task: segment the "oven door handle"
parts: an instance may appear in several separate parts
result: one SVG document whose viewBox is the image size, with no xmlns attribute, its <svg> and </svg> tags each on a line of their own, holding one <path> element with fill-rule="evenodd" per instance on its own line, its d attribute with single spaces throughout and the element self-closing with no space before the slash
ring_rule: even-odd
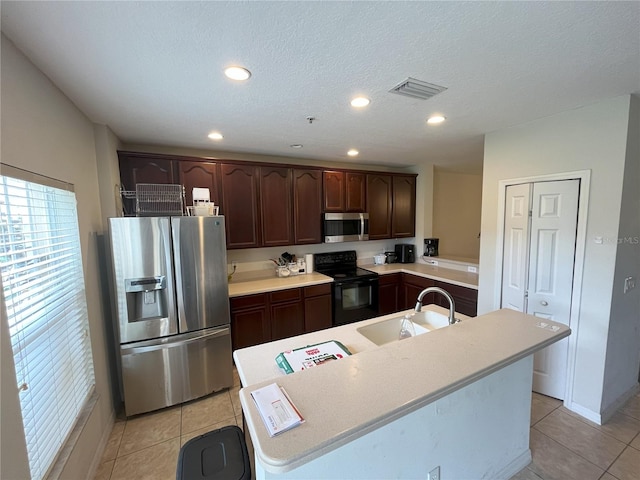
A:
<svg viewBox="0 0 640 480">
<path fill-rule="evenodd" d="M 335 287 L 336 286 L 340 286 L 349 285 L 347 286 L 356 285 L 360 285 L 373 283 L 378 281 L 378 278 L 370 278 L 368 279 L 358 280 L 354 281 L 350 281 L 334 282 Z"/>
</svg>

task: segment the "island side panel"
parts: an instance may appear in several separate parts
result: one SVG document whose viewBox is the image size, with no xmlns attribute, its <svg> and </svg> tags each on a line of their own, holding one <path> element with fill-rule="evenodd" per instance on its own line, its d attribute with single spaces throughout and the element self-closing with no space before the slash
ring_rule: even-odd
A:
<svg viewBox="0 0 640 480">
<path fill-rule="evenodd" d="M 256 479 L 298 479 L 303 478 L 326 479 L 416 478 L 424 479 L 433 468 L 439 466 L 442 479 L 471 478 L 509 478 L 527 465 L 531 460 L 529 436 L 533 359 L 531 355 L 508 366 L 346 444 L 297 468 L 281 474 L 266 471 L 256 456 Z M 363 398 L 363 403 L 376 400 Z"/>
</svg>

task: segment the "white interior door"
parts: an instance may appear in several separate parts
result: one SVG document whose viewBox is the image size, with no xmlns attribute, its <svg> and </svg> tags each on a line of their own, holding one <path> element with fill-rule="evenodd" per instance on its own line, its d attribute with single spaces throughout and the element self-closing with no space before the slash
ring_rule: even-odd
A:
<svg viewBox="0 0 640 480">
<path fill-rule="evenodd" d="M 568 325 L 570 321 L 579 191 L 579 180 L 534 183 L 533 190 L 530 259 L 528 286 L 527 313 Z M 566 338 L 534 354 L 534 367 L 533 390 L 563 400 L 566 382 L 568 339 Z"/>
<path fill-rule="evenodd" d="M 526 308 L 526 293 L 528 274 L 528 260 L 530 219 L 529 215 L 531 199 L 532 184 L 513 185 L 506 188 L 506 195 L 503 261 L 502 284 L 502 307 L 524 312 Z"/>
<path fill-rule="evenodd" d="M 518 240 L 518 221 L 509 219 L 510 198 L 520 198 L 525 192 L 521 185 L 507 187 L 505 216 L 505 246 L 503 266 L 503 306 L 520 310 L 533 315 L 569 325 L 570 319 L 580 180 L 575 180 L 530 183 L 531 194 L 529 206 L 530 212 L 529 233 L 526 242 L 527 248 L 515 248 L 520 244 L 525 244 L 523 240 Z M 564 339 L 534 354 L 533 391 L 561 399 L 565 397 L 568 339 Z M 527 265 L 523 290 L 510 287 L 513 278 L 518 278 L 511 272 L 518 272 L 523 267 L 513 267 L 522 263 Z M 520 201 L 510 201 L 515 205 Z"/>
</svg>

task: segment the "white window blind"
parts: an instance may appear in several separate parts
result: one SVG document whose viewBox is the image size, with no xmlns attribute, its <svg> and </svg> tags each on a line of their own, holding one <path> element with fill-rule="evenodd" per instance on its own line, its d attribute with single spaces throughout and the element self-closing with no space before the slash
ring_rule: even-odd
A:
<svg viewBox="0 0 640 480">
<path fill-rule="evenodd" d="M 75 195 L 72 191 L 1 175 L 0 180 L 0 269 L 8 324 L 15 363 L 16 375 L 31 474 L 32 479 L 41 479 L 46 475 L 65 442 L 93 389 L 94 376 L 89 334 Z"/>
</svg>

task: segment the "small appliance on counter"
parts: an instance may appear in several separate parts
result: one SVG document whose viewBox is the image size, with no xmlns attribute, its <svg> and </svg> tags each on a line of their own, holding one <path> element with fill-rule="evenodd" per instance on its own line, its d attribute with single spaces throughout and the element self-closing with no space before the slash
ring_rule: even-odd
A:
<svg viewBox="0 0 640 480">
<path fill-rule="evenodd" d="M 424 256 L 438 256 L 438 251 L 439 239 L 437 238 L 425 238 L 424 241 Z"/>
<path fill-rule="evenodd" d="M 397 257 L 395 251 L 385 251 L 384 254 L 386 258 L 385 263 L 389 264 L 396 263 L 397 263 Z"/>
<path fill-rule="evenodd" d="M 412 244 L 396 244 L 395 247 L 396 261 L 399 263 L 415 263 L 415 246 Z"/>
</svg>

